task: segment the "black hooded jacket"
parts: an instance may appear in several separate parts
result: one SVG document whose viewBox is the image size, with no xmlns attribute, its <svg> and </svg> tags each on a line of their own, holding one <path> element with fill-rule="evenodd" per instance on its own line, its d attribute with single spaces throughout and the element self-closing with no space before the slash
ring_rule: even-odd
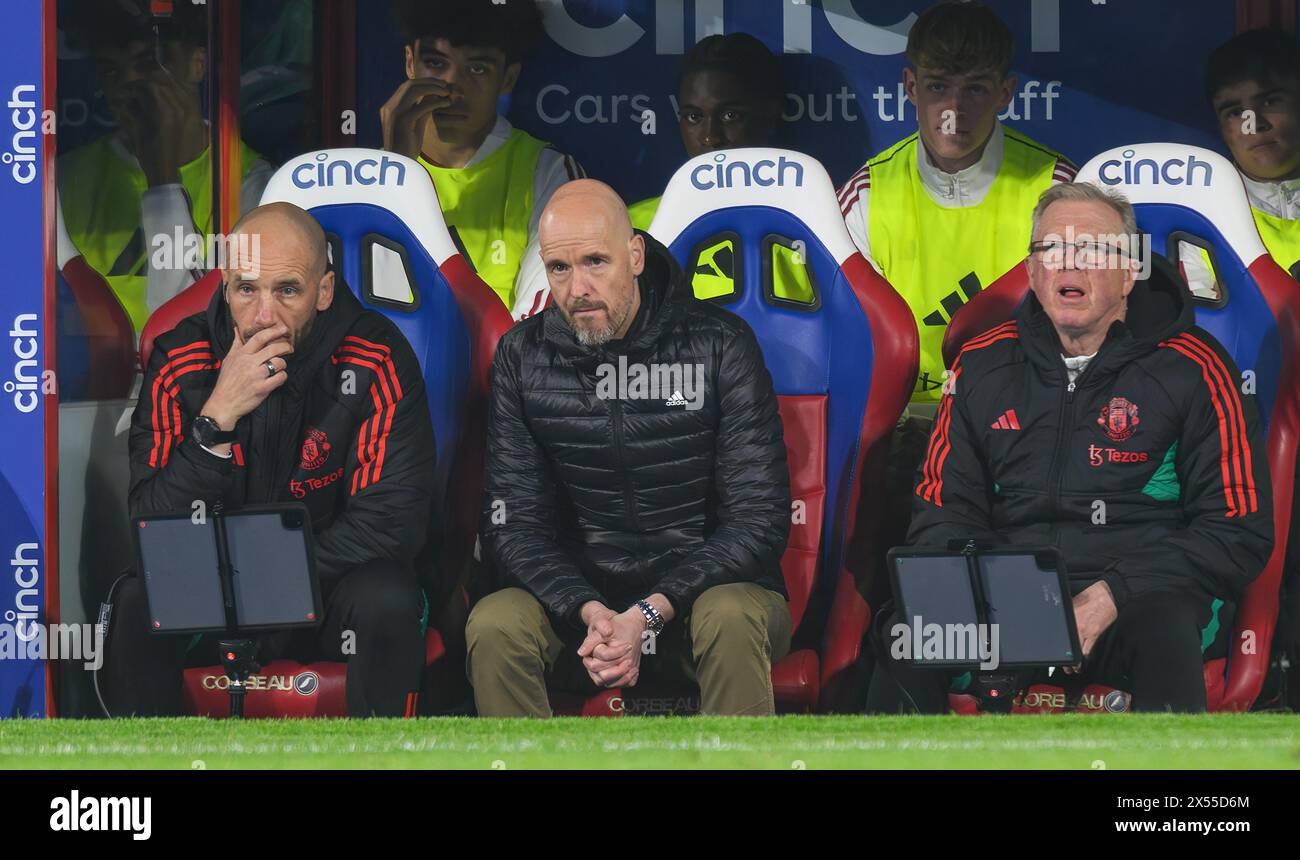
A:
<svg viewBox="0 0 1300 860">
<path fill-rule="evenodd" d="M 790 529 L 791 503 L 783 431 L 771 380 L 753 332 L 738 316 L 694 298 L 689 281 L 664 246 L 645 234 L 646 266 L 638 281 L 641 305 L 627 335 L 602 347 L 581 346 L 557 306 L 519 323 L 501 339 L 493 364 L 482 537 L 503 584 L 527 588 L 570 632 L 580 627 L 579 610 L 586 601 L 599 600 L 618 611 L 656 591 L 668 597 L 678 615 L 686 615 L 701 592 L 720 584 L 749 580 L 785 595 L 780 563 Z M 658 383 L 635 387 L 639 367 Z"/>
<path fill-rule="evenodd" d="M 307 337 L 287 362 L 287 380 L 239 422 L 231 459 L 204 450 L 189 435 L 191 421 L 199 415 L 218 379 L 220 362 L 233 342 L 233 322 L 220 288 L 206 311 L 187 318 L 156 340 L 134 414 L 130 438 L 131 474 L 129 505 L 131 516 L 190 511 L 195 500 L 230 509 L 246 504 L 299 501 L 309 508 L 315 537 L 318 571 L 326 589 L 351 567 L 374 559 L 411 563 L 424 544 L 429 523 L 435 455 L 434 439 L 420 366 L 404 335 L 384 316 L 364 309 L 347 288 L 338 284 L 331 307 L 318 314 Z"/>
<path fill-rule="evenodd" d="M 970 340 L 949 372 L 952 392 L 941 401 L 928 451 L 918 471 L 909 544 L 945 547 L 951 541 L 972 538 L 992 544 L 1058 547 L 1076 592 L 1099 579 L 1107 581 L 1119 609 L 1134 596 L 1157 591 L 1176 591 L 1232 601 L 1262 571 L 1273 546 L 1272 500 L 1264 442 L 1253 394 L 1243 394 L 1243 376 L 1217 340 L 1194 324 L 1192 299 L 1185 283 L 1163 263 L 1131 290 L 1125 321 L 1113 323 L 1100 350 L 1073 384 L 1069 382 L 1056 329 L 1031 292 L 1015 319 Z"/>
</svg>

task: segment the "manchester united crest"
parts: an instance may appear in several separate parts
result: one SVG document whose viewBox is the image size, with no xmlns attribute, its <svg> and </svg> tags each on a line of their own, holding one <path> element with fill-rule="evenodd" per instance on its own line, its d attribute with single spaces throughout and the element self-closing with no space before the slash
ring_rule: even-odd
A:
<svg viewBox="0 0 1300 860">
<path fill-rule="evenodd" d="M 1123 397 L 1113 397 L 1107 406 L 1103 407 L 1097 422 L 1112 441 L 1123 442 L 1132 436 L 1140 422 L 1138 415 L 1138 406 L 1130 401 Z"/>
<path fill-rule="evenodd" d="M 302 447 L 302 457 L 300 467 L 304 470 L 315 470 L 324 464 L 328 459 L 331 446 L 327 436 L 324 431 L 314 428 L 309 428 Z"/>
</svg>

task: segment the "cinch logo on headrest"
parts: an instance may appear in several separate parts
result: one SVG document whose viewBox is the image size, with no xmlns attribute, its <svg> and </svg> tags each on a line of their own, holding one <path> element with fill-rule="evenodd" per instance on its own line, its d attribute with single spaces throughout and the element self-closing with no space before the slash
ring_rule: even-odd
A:
<svg viewBox="0 0 1300 860">
<path fill-rule="evenodd" d="M 404 185 L 405 167 L 401 162 L 390 159 L 386 154 L 379 160 L 368 158 L 353 163 L 345 159 L 329 160 L 328 152 L 320 152 L 315 155 L 315 163 L 303 163 L 293 169 L 291 176 L 294 185 L 302 189 L 340 185 Z"/>
<path fill-rule="evenodd" d="M 1176 158 L 1167 160 L 1161 163 L 1149 158 L 1134 160 L 1135 150 L 1129 149 L 1122 153 L 1123 161 L 1115 159 L 1104 162 L 1099 169 L 1099 177 L 1104 184 L 1113 186 L 1121 183 L 1131 185 L 1149 184 L 1186 185 L 1200 184 L 1206 187 L 1211 185 L 1213 173 L 1212 165 L 1205 161 L 1199 161 L 1190 153 L 1186 159 Z M 1202 177 L 1203 181 L 1197 182 L 1197 177 Z"/>
<path fill-rule="evenodd" d="M 772 186 L 803 186 L 803 166 L 782 156 L 776 161 L 765 159 L 751 164 L 740 159 L 724 165 L 727 157 L 725 153 L 716 153 L 713 164 L 698 165 L 691 173 L 691 182 L 698 190 L 710 190 L 715 188 L 748 187 L 755 184 L 765 187 Z M 787 174 L 787 169 L 791 170 L 792 176 Z"/>
</svg>

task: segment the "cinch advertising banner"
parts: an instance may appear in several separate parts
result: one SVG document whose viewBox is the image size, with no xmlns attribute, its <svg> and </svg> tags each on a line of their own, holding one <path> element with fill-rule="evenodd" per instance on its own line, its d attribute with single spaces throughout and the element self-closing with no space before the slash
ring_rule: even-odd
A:
<svg viewBox="0 0 1300 860">
<path fill-rule="evenodd" d="M 715 33 L 750 32 L 781 58 L 787 96 L 784 133 L 773 144 L 806 152 L 823 162 L 836 184 L 844 182 L 865 160 L 915 131 L 915 111 L 901 93 L 907 34 L 927 0 L 542 0 L 547 33 L 537 53 L 524 67 L 506 116 L 516 125 L 579 159 L 590 175 L 612 184 L 629 202 L 657 195 L 686 156 L 677 130 L 676 100 L 677 72 L 683 54 L 700 39 Z M 1181 142 L 1223 151 L 1202 88 L 1204 62 L 1211 50 L 1235 33 L 1235 1 L 1220 0 L 1184 5 L 1091 0 L 987 0 L 1014 34 L 1016 92 L 1003 116 L 1008 125 L 1080 163 L 1109 147 L 1144 140 Z M 404 77 L 402 46 L 384 3 L 366 4 L 357 21 L 361 145 L 380 146 L 377 111 Z M 646 110 L 655 113 L 654 134 L 644 134 Z"/>
<path fill-rule="evenodd" d="M 39 657 L 44 643 L 45 602 L 50 571 L 46 567 L 45 421 L 47 408 L 55 408 L 55 398 L 42 395 L 45 368 L 43 162 L 42 2 L 6 3 L 4 27 L 0 28 L 0 88 L 4 121 L 0 126 L 0 250 L 3 254 L 3 285 L 0 295 L 0 533 L 0 717 L 46 717 L 46 666 Z"/>
</svg>

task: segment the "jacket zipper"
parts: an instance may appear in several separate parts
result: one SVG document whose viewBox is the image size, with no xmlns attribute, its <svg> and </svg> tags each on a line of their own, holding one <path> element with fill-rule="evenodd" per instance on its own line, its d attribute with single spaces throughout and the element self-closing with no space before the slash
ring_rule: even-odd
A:
<svg viewBox="0 0 1300 860">
<path fill-rule="evenodd" d="M 635 536 L 635 569 L 638 576 L 645 571 L 645 556 L 643 542 L 630 474 L 627 468 L 624 453 L 624 420 L 622 400 L 612 398 L 610 405 L 613 422 L 615 452 L 619 470 L 622 476 L 624 499 L 633 532 Z"/>
<path fill-rule="evenodd" d="M 611 399 L 610 404 L 613 426 L 614 444 L 618 466 L 622 479 L 623 484 L 624 500 L 633 529 L 637 532 L 639 542 L 639 520 L 634 501 L 634 493 L 624 456 L 624 430 L 622 402 L 618 399 Z"/>
<path fill-rule="evenodd" d="M 1052 536 L 1053 546 L 1059 543 L 1060 500 L 1064 471 L 1063 462 L 1069 455 L 1066 445 L 1067 439 L 1071 434 L 1073 421 L 1073 397 L 1079 380 L 1068 382 L 1068 374 L 1062 364 L 1062 370 L 1067 382 L 1061 402 L 1058 421 L 1058 435 L 1049 473 L 1049 506 L 1052 519 Z"/>
</svg>

